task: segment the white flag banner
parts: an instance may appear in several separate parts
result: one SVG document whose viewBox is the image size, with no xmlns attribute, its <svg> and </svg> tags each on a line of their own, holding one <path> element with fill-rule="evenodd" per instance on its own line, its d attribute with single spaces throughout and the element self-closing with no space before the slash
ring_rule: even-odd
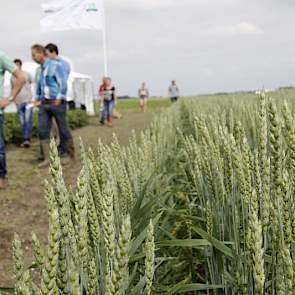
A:
<svg viewBox="0 0 295 295">
<path fill-rule="evenodd" d="M 104 15 L 103 6 L 103 0 L 42 0 L 41 9 L 42 9 L 41 28 L 42 31 L 56 31 L 75 30 L 84 29 L 99 30 L 103 29 L 103 19 Z"/>
</svg>

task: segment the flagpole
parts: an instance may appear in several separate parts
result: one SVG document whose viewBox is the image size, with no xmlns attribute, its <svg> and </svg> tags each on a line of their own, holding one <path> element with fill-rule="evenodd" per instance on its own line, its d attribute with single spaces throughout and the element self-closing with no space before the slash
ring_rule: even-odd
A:
<svg viewBox="0 0 295 295">
<path fill-rule="evenodd" d="M 104 76 L 107 77 L 108 75 L 108 61 L 107 46 L 106 29 L 106 24 L 105 11 L 105 7 L 104 0 L 102 0 L 103 4 L 103 26 L 102 30 L 103 44 L 104 64 Z"/>
</svg>

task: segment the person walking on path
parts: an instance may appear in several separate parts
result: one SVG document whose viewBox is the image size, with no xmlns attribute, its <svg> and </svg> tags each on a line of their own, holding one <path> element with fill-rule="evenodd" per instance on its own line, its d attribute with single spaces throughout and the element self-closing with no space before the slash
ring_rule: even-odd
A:
<svg viewBox="0 0 295 295">
<path fill-rule="evenodd" d="M 42 45 L 37 44 L 31 47 L 32 57 L 35 62 L 41 65 L 41 71 L 37 82 L 36 93 L 36 99 L 39 106 L 39 137 L 44 156 L 44 161 L 39 166 L 40 168 L 49 166 L 50 136 L 50 132 L 52 124 L 52 118 L 55 118 L 60 136 L 60 146 L 62 150 L 69 155 L 71 159 L 74 159 L 74 148 L 72 136 L 70 132 L 66 118 L 66 109 L 67 83 L 65 71 L 60 63 L 47 57 L 46 50 Z"/>
<path fill-rule="evenodd" d="M 99 122 L 102 122 L 103 121 L 105 116 L 104 111 L 104 101 L 103 97 L 104 93 L 104 86 L 106 83 L 106 77 L 103 77 L 102 79 L 102 83 L 99 87 L 99 96 L 100 100 L 99 111 Z"/>
<path fill-rule="evenodd" d="M 180 92 L 175 80 L 172 80 L 172 82 L 168 90 L 168 94 L 171 100 L 171 102 L 176 102 L 178 100 L 180 93 Z"/>
<path fill-rule="evenodd" d="M 6 178 L 7 172 L 5 147 L 3 130 L 4 120 L 3 110 L 7 107 L 10 103 L 15 102 L 17 96 L 20 92 L 26 81 L 25 75 L 23 73 L 13 62 L 10 58 L 7 57 L 4 53 L 0 51 L 0 189 L 4 189 L 6 186 Z M 8 98 L 3 98 L 4 90 L 4 76 L 6 71 L 11 73 L 16 78 L 14 86 L 11 92 L 11 96 Z"/>
<path fill-rule="evenodd" d="M 17 112 L 19 117 L 23 138 L 23 142 L 21 146 L 28 148 L 30 147 L 30 143 L 32 132 L 32 124 L 33 126 L 32 118 L 33 114 L 32 93 L 32 86 L 33 80 L 32 76 L 28 73 L 23 71 L 26 79 L 26 83 L 20 92 L 17 96 L 15 101 L 17 108 Z M 14 62 L 18 69 L 22 70 L 22 59 L 15 59 Z M 11 78 L 11 90 L 12 92 L 17 81 L 16 77 L 12 75 Z"/>
<path fill-rule="evenodd" d="M 142 83 L 142 84 L 138 91 L 138 95 L 140 99 L 140 107 L 142 112 L 145 112 L 147 107 L 147 101 L 149 97 L 149 90 L 147 88 L 145 83 Z"/>
<path fill-rule="evenodd" d="M 100 119 L 100 122 L 103 126 L 105 123 L 105 119 L 107 119 L 108 126 L 112 126 L 113 120 L 113 110 L 116 104 L 117 98 L 116 92 L 116 88 L 112 85 L 112 82 L 110 78 L 105 78 L 102 86 L 100 90 L 100 93 L 102 98 L 103 104 L 103 108 L 102 115 Z"/>
</svg>

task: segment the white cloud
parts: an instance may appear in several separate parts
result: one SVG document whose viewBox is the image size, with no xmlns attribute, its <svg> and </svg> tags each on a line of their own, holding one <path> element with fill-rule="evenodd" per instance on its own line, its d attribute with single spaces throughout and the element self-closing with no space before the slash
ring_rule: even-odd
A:
<svg viewBox="0 0 295 295">
<path fill-rule="evenodd" d="M 159 7 L 175 5 L 179 4 L 178 3 L 178 1 L 174 0 L 111 0 L 109 1 L 108 1 L 107 5 L 110 5 L 122 8 L 132 8 L 151 9 Z"/>
<path fill-rule="evenodd" d="M 239 23 L 234 25 L 224 26 L 215 27 L 215 28 L 209 30 L 209 33 L 213 35 L 220 36 L 227 36 L 248 35 L 259 35 L 264 33 L 263 29 L 259 27 L 259 26 L 252 23 L 246 22 L 241 22 Z"/>
<path fill-rule="evenodd" d="M 163 48 L 169 48 L 173 46 L 176 46 L 177 45 L 177 41 L 176 39 L 160 38 L 156 38 L 153 43 L 158 47 Z"/>
<path fill-rule="evenodd" d="M 255 88 L 265 86 L 294 84 L 293 78 L 295 74 L 294 39 L 290 37 L 289 30 L 295 26 L 294 12 L 295 0 L 247 0 L 127 0 L 105 0 L 110 74 L 113 78 L 121 93 L 135 94 L 141 80 L 146 80 L 154 94 L 166 93 L 167 81 L 172 78 L 176 78 L 185 94 L 213 92 L 224 90 Z M 0 50 L 6 52 L 12 57 L 19 57 L 25 60 L 31 60 L 30 47 L 33 43 L 45 44 L 53 42 L 59 45 L 62 54 L 68 56 L 73 60 L 76 70 L 82 73 L 89 74 L 99 83 L 103 72 L 102 38 L 100 32 L 82 31 L 50 33 L 41 35 L 39 31 L 40 0 L 21 1 L 11 0 L 1 6 L 0 25 L 4 35 L 11 37 L 0 43 Z M 254 37 L 250 43 L 247 37 Z"/>
</svg>

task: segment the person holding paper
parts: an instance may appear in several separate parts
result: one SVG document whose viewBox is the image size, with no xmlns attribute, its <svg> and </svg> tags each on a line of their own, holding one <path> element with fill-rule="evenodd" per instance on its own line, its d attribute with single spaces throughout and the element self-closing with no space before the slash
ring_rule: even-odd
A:
<svg viewBox="0 0 295 295">
<path fill-rule="evenodd" d="M 32 87 L 33 80 L 32 76 L 28 73 L 23 71 L 26 78 L 26 82 L 19 94 L 17 96 L 15 101 L 17 108 L 17 112 L 19 117 L 23 138 L 23 142 L 20 147 L 30 148 L 30 143 L 32 132 L 32 127 L 33 123 L 32 120 L 33 113 L 32 94 L 31 85 Z M 14 62 L 18 69 L 22 70 L 22 59 L 15 59 Z M 11 80 L 11 89 L 13 92 L 16 82 L 16 77 L 12 75 Z"/>
<path fill-rule="evenodd" d="M 4 116 L 3 111 L 10 103 L 14 102 L 17 96 L 21 90 L 26 81 L 25 76 L 21 70 L 16 67 L 16 66 L 10 58 L 2 52 L 0 50 L 0 189 L 5 189 L 6 185 L 6 177 L 7 173 L 6 162 L 6 156 L 4 138 L 3 130 L 4 120 Z M 12 73 L 16 79 L 14 87 L 9 98 L 3 98 L 4 90 L 4 77 L 6 71 Z"/>
</svg>

